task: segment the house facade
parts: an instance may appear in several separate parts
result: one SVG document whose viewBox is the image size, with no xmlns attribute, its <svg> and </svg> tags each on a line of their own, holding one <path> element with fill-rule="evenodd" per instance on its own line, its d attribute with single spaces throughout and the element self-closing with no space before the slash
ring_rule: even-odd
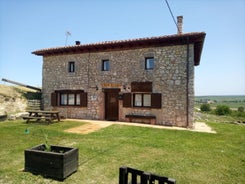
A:
<svg viewBox="0 0 245 184">
<path fill-rule="evenodd" d="M 176 34 L 172 35 L 156 37 L 117 41 L 113 41 L 82 45 L 78 42 L 72 46 L 45 49 L 34 51 L 33 54 L 43 57 L 43 74 L 42 89 L 44 110 L 56 110 L 60 111 L 61 116 L 68 118 L 102 120 L 125 121 L 184 127 L 192 127 L 194 120 L 194 67 L 199 64 L 205 36 L 205 32 L 196 32 L 194 33 Z"/>
</svg>

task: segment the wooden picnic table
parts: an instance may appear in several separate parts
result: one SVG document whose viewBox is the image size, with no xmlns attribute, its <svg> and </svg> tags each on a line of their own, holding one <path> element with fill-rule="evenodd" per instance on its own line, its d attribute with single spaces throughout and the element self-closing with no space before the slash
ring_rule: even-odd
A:
<svg viewBox="0 0 245 184">
<path fill-rule="evenodd" d="M 31 120 L 34 120 L 39 121 L 43 119 L 44 120 L 49 122 L 50 124 L 51 122 L 51 121 L 55 120 L 60 121 L 59 111 L 50 111 L 34 110 L 31 110 L 27 111 L 29 114 L 29 116 L 26 116 L 22 118 L 28 121 L 26 121 L 27 123 Z"/>
</svg>

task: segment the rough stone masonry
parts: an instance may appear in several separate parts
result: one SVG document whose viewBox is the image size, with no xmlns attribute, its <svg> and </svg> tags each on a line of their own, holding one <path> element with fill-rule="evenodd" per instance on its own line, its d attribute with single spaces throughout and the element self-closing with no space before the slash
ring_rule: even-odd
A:
<svg viewBox="0 0 245 184">
<path fill-rule="evenodd" d="M 69 118 L 103 120 L 130 121 L 136 122 L 183 127 L 192 127 L 194 120 L 194 67 L 200 64 L 201 54 L 206 33 L 202 32 L 187 33 L 182 34 L 182 26 L 178 34 L 157 37 L 143 38 L 128 40 L 103 42 L 91 44 L 81 44 L 77 40 L 76 45 L 63 47 L 51 48 L 34 51 L 33 54 L 43 56 L 43 80 L 42 84 L 43 102 L 45 110 L 58 110 L 62 116 Z M 182 19 L 177 23 L 182 24 Z"/>
</svg>

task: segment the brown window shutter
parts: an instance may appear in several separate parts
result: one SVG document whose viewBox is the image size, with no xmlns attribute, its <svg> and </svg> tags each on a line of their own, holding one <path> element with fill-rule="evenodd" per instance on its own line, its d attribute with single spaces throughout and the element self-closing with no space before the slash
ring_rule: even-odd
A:
<svg viewBox="0 0 245 184">
<path fill-rule="evenodd" d="M 161 108 L 162 106 L 162 97 L 161 99 L 162 94 L 160 93 L 152 93 L 151 96 L 151 107 L 154 108 Z"/>
<path fill-rule="evenodd" d="M 87 107 L 88 100 L 87 99 L 87 93 L 81 93 L 81 97 L 80 95 L 81 99 L 80 98 L 81 101 L 81 107 Z"/>
<path fill-rule="evenodd" d="M 51 92 L 51 106 L 57 106 L 57 93 L 53 92 L 52 94 Z"/>
<path fill-rule="evenodd" d="M 124 93 L 123 96 L 123 107 L 131 107 L 132 106 L 131 103 L 131 93 Z"/>
</svg>

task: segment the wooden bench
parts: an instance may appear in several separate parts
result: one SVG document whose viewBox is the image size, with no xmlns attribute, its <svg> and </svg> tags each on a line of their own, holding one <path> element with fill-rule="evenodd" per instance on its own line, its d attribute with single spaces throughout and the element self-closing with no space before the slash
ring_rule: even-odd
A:
<svg viewBox="0 0 245 184">
<path fill-rule="evenodd" d="M 125 118 L 127 118 L 129 122 L 144 123 L 152 124 L 152 125 L 156 124 L 156 116 L 152 115 L 137 115 L 129 114 L 131 115 L 126 115 Z"/>
</svg>

